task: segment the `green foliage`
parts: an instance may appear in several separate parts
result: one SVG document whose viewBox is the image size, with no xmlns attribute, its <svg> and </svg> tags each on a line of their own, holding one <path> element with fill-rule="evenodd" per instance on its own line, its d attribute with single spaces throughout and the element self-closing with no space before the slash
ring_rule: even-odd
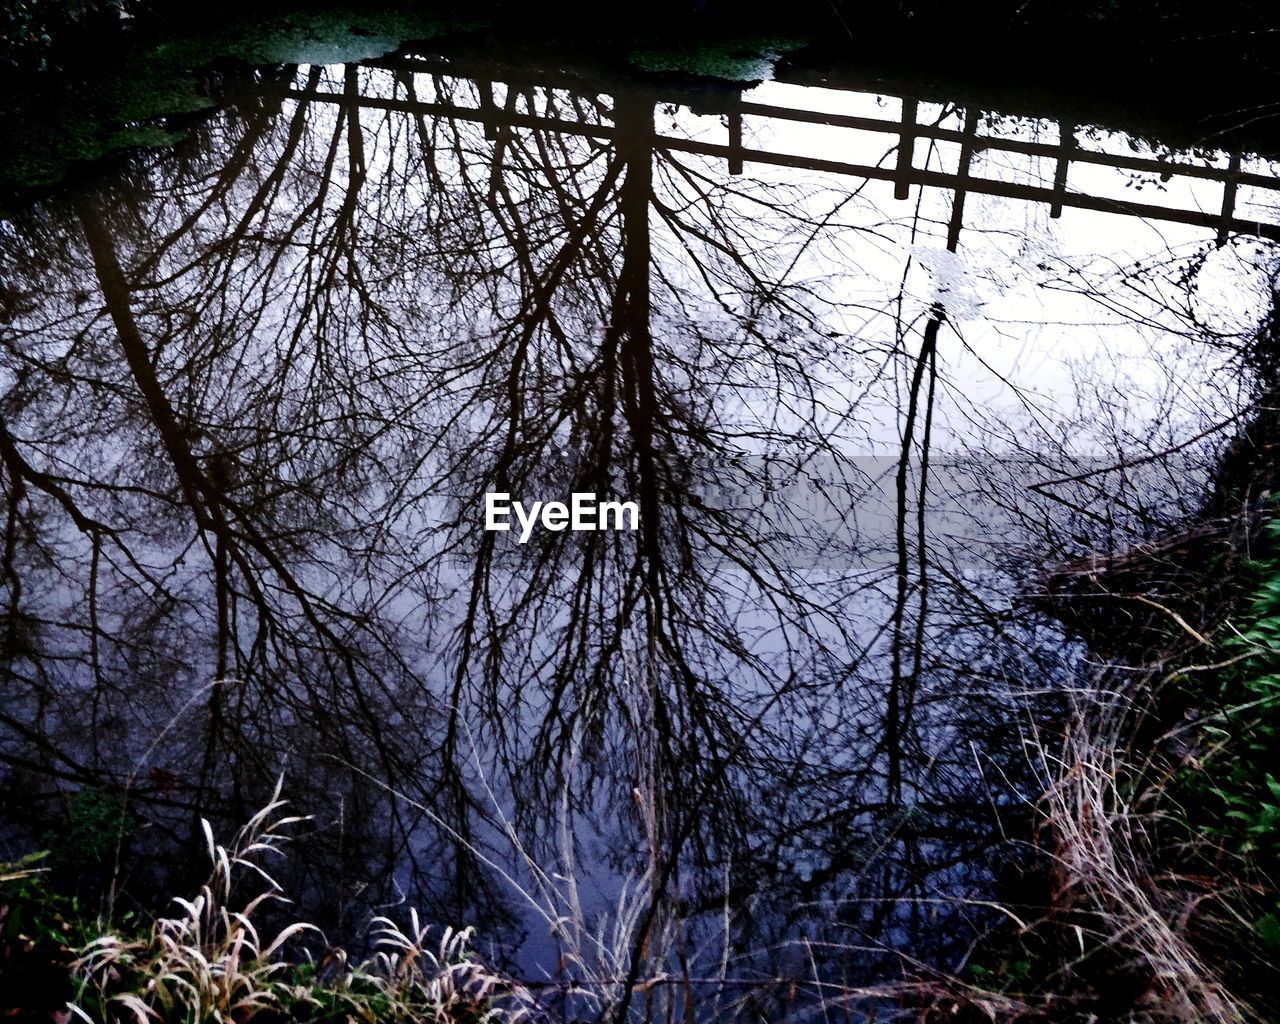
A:
<svg viewBox="0 0 1280 1024">
<path fill-rule="evenodd" d="M 127 11 L 127 0 L 5 0 L 0 5 L 0 64 L 45 68 L 56 37 L 70 28 L 96 15 L 113 14 L 117 17 Z"/>
<path fill-rule="evenodd" d="M 989 991 L 1005 993 L 1023 991 L 1032 978 L 1033 972 L 1033 965 L 1030 959 L 1014 956 L 999 962 L 991 968 L 975 963 L 969 965 L 969 972 L 977 986 Z"/>
<path fill-rule="evenodd" d="M 1217 707 L 1202 727 L 1197 744 L 1207 751 L 1202 763 L 1182 767 L 1171 786 L 1189 835 L 1207 836 L 1238 864 L 1237 911 L 1244 919 L 1254 921 L 1255 939 L 1272 951 L 1280 951 L 1280 809 L 1280 781 L 1273 772 L 1276 751 L 1280 749 L 1280 518 L 1265 525 L 1253 560 L 1241 568 L 1244 599 L 1232 621 L 1233 633 L 1219 649 L 1224 667 L 1207 679 L 1200 675 L 1185 684 L 1196 689 L 1201 703 L 1208 696 Z"/>
<path fill-rule="evenodd" d="M 0 993 L 5 994 L 0 1006 L 0 1017 L 50 1020 L 54 1011 L 61 1009 L 73 994 L 72 965 L 79 949 L 96 933 L 96 923 L 83 913 L 79 900 L 54 890 L 48 883 L 48 851 L 40 851 L 13 863 L 0 864 Z"/>
<path fill-rule="evenodd" d="M 131 831 L 133 822 L 126 809 L 125 797 L 122 793 L 86 788 L 79 791 L 72 797 L 64 824 L 60 830 L 45 833 L 40 844 L 50 850 L 49 867 L 56 869 L 66 869 L 77 872 L 106 866 L 115 860 L 118 849 Z"/>
<path fill-rule="evenodd" d="M 1274 914 L 1267 914 L 1257 922 L 1257 931 L 1264 944 L 1273 953 L 1280 952 L 1280 919 Z"/>
</svg>

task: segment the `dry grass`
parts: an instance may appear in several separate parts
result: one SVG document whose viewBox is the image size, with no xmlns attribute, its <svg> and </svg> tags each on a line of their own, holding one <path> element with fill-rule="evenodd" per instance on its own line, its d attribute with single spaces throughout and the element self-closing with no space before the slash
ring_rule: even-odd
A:
<svg viewBox="0 0 1280 1024">
<path fill-rule="evenodd" d="M 1151 811 L 1134 806 L 1135 794 L 1151 794 L 1148 758 L 1130 757 L 1126 731 L 1132 724 L 1131 710 L 1121 698 L 1112 696 L 1074 712 L 1060 740 L 1050 748 L 1036 744 L 1052 780 L 1041 801 L 1042 825 L 1053 860 L 1054 892 L 1052 913 L 1078 947 L 1079 957 L 1061 970 L 1064 976 L 1084 966 L 1087 959 L 1104 959 L 1112 970 L 1139 981 L 1130 1007 L 1115 1006 L 1116 1019 L 1200 1024 L 1234 1024 L 1258 1019 L 1245 1002 L 1233 995 L 1189 940 L 1186 925 L 1197 898 L 1154 864 Z"/>
<path fill-rule="evenodd" d="M 74 966 L 80 990 L 71 1010 L 82 1020 L 98 1024 L 120 1021 L 138 1022 L 181 1021 L 191 1024 L 245 1024 L 250 1021 L 288 1019 L 434 1022 L 438 1024 L 504 1024 L 522 1021 L 533 1001 L 520 986 L 482 965 L 467 951 L 472 931 L 446 929 L 435 941 L 412 911 L 406 928 L 386 916 L 373 920 L 374 954 L 364 962 L 349 965 L 345 952 L 331 948 L 321 963 L 286 959 L 285 948 L 306 935 L 320 936 L 317 928 L 304 922 L 291 923 L 268 937 L 261 932 L 264 907 L 287 902 L 267 867 L 271 859 L 282 857 L 289 827 L 304 819 L 285 814 L 279 782 L 270 802 L 243 827 L 229 848 L 216 843 L 208 822 L 204 823 L 212 872 L 194 899 L 176 899 L 177 914 L 157 919 L 143 938 L 108 933 L 88 944 Z M 246 887 L 253 895 L 238 901 L 235 895 Z"/>
</svg>

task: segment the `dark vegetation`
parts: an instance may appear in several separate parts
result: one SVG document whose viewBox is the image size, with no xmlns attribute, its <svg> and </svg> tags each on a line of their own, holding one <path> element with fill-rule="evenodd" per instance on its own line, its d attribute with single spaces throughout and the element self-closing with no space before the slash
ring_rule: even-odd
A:
<svg viewBox="0 0 1280 1024">
<path fill-rule="evenodd" d="M 0 209 L 25 192 L 62 180 L 74 168 L 123 147 L 167 144 L 204 112 L 225 99 L 253 66 L 288 60 L 289 48 L 262 44 L 324 39 L 342 49 L 343 41 L 389 39 L 388 46 L 447 34 L 468 38 L 480 49 L 535 46 L 562 59 L 614 72 L 645 65 L 636 55 L 676 47 L 693 56 L 674 65 L 719 74 L 708 54 L 768 51 L 772 40 L 785 41 L 781 70 L 791 80 L 889 85 L 901 77 L 958 96 L 967 88 L 1017 93 L 1021 109 L 1060 102 L 1064 89 L 1089 123 L 1121 117 L 1132 129 L 1145 117 L 1160 122 L 1164 138 L 1174 141 L 1169 124 L 1180 125 L 1188 142 L 1242 136 L 1264 151 L 1275 146 L 1271 99 L 1280 95 L 1274 39 L 1280 20 L 1274 5 L 1255 0 L 1211 4 L 1189 0 L 1074 0 L 1067 2 L 996 0 L 958 4 L 922 0 L 802 0 L 787 5 L 751 0 L 662 0 L 655 4 L 594 5 L 578 0 L 531 4 L 507 0 L 338 3 L 334 0 L 188 5 L 166 0 L 6 0 L 0 7 L 0 135 L 8 143 L 0 161 Z"/>
<path fill-rule="evenodd" d="M 1043 859 L 1013 887 L 1018 899 L 1031 898 L 1036 924 L 1020 932 L 1007 953 L 975 968 L 975 977 L 1030 996 L 1028 1019 L 1167 1020 L 1276 1020 L 1280 1009 L 1280 786 L 1274 754 L 1280 741 L 1280 526 L 1268 502 L 1237 523 L 1235 557 L 1215 559 L 1216 573 L 1228 572 L 1234 594 L 1216 586 L 1200 592 L 1219 617 L 1205 644 L 1187 644 L 1184 630 L 1174 624 L 1160 650 L 1150 647 L 1141 662 L 1130 648 L 1128 664 L 1112 675 L 1113 698 L 1071 723 L 1060 749 L 1066 752 L 1057 786 L 1072 796 L 1049 793 L 1038 838 Z M 1110 783 L 1092 792 L 1079 781 L 1101 766 Z M 1104 849 L 1117 862 L 1101 864 Z"/>
<path fill-rule="evenodd" d="M 1274 74 L 1270 31 L 1276 26 L 1274 6 L 1259 0 L 1124 0 L 983 0 L 951 4 L 938 0 L 806 0 L 784 5 L 758 0 L 659 0 L 652 4 L 624 3 L 606 9 L 585 0 L 552 0 L 536 4 L 502 0 L 461 3 L 456 0 L 419 0 L 393 8 L 400 11 L 429 10 L 432 14 L 487 18 L 498 33 L 627 42 L 640 35 L 681 40 L 734 32 L 767 33 L 807 28 L 824 48 L 851 56 L 964 66 L 991 53 L 1002 58 L 995 73 L 1006 79 L 1013 70 L 1074 71 L 1075 86 L 1104 90 L 1120 70 L 1097 59 L 1105 53 L 1125 53 L 1134 83 L 1148 71 L 1186 59 L 1196 60 L 1200 87 L 1216 88 L 1211 60 L 1229 53 L 1237 58 L 1228 77 L 1237 88 L 1255 74 Z M 166 36 L 183 27 L 212 25 L 261 12 L 265 6 L 238 0 L 210 6 L 183 5 L 172 0 L 6 0 L 3 6 L 3 59 L 10 68 L 61 67 L 113 40 L 101 34 L 106 26 L 119 28 L 115 42 L 157 31 Z M 303 13 L 346 10 L 378 10 L 379 4 L 338 5 L 331 0 L 316 1 L 275 7 Z M 1183 79 L 1166 73 L 1154 85 L 1171 87 Z M 1083 52 L 1070 50 L 1076 43 L 1090 47 L 1086 69 Z"/>
<path fill-rule="evenodd" d="M 67 894 L 84 886 L 64 869 L 88 858 L 92 867 L 103 867 L 104 845 L 116 846 L 130 827 L 117 796 L 82 790 L 71 807 L 64 833 L 47 837 L 54 851 L 0 866 L 0 1019 L 49 1022 L 65 1019 L 70 1004 L 81 1019 L 100 1022 L 151 1021 L 179 1024 L 285 1024 L 350 1024 L 354 1022 L 464 1024 L 524 1020 L 528 994 L 482 964 L 469 950 L 470 930 L 423 928 L 415 913 L 374 918 L 369 926 L 368 957 L 359 960 L 326 943 L 319 929 L 290 915 L 271 872 L 285 852 L 290 830 L 306 820 L 285 814 L 277 794 L 224 848 L 206 828 L 208 876 L 188 900 L 175 899 L 164 911 L 122 911 L 111 889 L 97 888 L 94 900 Z"/>
</svg>

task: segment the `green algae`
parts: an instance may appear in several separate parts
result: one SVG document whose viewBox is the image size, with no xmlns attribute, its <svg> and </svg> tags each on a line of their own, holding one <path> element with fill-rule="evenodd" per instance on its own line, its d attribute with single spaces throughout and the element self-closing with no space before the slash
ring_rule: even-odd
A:
<svg viewBox="0 0 1280 1024">
<path fill-rule="evenodd" d="M 784 55 L 806 46 L 807 40 L 790 37 L 749 37 L 711 40 L 672 47 L 647 47 L 633 49 L 628 56 L 629 63 L 641 70 L 653 73 L 672 73 L 719 79 L 732 82 L 759 82 L 771 79 L 775 65 Z"/>
<path fill-rule="evenodd" d="M 356 63 L 391 54 L 406 40 L 421 41 L 460 31 L 468 31 L 480 26 L 481 22 L 444 19 L 425 13 L 381 11 L 329 10 L 307 10 L 253 20 L 239 25 L 204 46 L 206 61 L 210 57 L 232 57 L 250 64 L 323 64 Z M 191 47 L 191 40 L 172 45 Z"/>
</svg>

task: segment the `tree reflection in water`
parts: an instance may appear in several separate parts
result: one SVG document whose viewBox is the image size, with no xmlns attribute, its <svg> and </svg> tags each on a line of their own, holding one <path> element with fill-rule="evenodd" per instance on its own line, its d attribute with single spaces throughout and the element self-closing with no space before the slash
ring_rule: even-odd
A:
<svg viewBox="0 0 1280 1024">
<path fill-rule="evenodd" d="M 533 890 L 550 884 L 512 861 L 513 836 L 547 870 L 583 876 L 583 913 L 609 907 L 631 871 L 634 921 L 615 968 L 636 977 L 678 963 L 685 972 L 772 976 L 796 970 L 864 982 L 908 957 L 953 962 L 983 926 L 1001 822 L 1035 786 L 1021 731 L 1054 715 L 1047 691 L 1079 679 L 1078 653 L 1016 598 L 1033 563 L 1148 534 L 1194 508 L 1220 432 L 1247 407 L 1251 383 L 1236 364 L 1251 323 L 1210 336 L 1193 288 L 1212 241 L 1160 249 L 1151 265 L 1076 265 L 1041 254 L 1039 292 L 1076 292 L 1123 324 L 1157 369 L 1147 394 L 1122 396 L 1119 364 L 1080 362 L 1074 380 L 1008 376 L 968 335 L 946 272 L 965 232 L 1001 241 L 988 206 L 966 224 L 965 191 L 979 115 L 959 111 L 958 188 L 890 208 L 867 181 L 786 169 L 738 176 L 697 148 L 708 123 L 635 86 L 509 84 L 406 64 L 282 70 L 175 153 L 139 159 L 104 184 L 25 212 L 3 235 L 4 694 L 0 751 L 15 822 L 35 820 L 58 792 L 86 786 L 126 787 L 152 850 L 191 843 L 199 815 L 244 818 L 284 767 L 296 802 L 319 817 L 295 864 L 311 917 L 346 932 L 372 907 L 406 895 L 446 921 L 482 921 L 494 936 L 539 929 L 494 864 L 507 865 Z M 639 502 L 638 532 L 535 533 L 527 546 L 481 528 L 487 491 L 534 501 L 586 490 Z M 1107 327 L 1011 325 L 1038 351 Z M 554 971 L 556 942 L 533 936 L 523 962 Z M 685 151 L 659 143 L 654 117 L 683 124 Z M 1266 250 L 1241 242 L 1240 261 L 1266 261 Z M 1097 452 L 1128 473 L 1094 473 Z M 1154 454 L 1177 449 L 1179 479 Z"/>
</svg>

